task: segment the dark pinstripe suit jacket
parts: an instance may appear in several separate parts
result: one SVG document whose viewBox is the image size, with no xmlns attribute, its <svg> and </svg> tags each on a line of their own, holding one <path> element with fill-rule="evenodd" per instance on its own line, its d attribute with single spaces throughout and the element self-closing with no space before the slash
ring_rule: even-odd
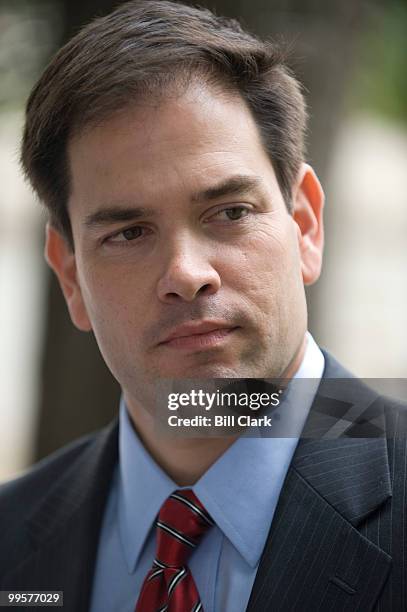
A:
<svg viewBox="0 0 407 612">
<path fill-rule="evenodd" d="M 248 612 L 286 612 L 407 611 L 407 573 L 406 474 L 407 463 L 406 440 L 397 431 L 406 432 L 406 409 L 392 400 L 376 397 L 358 380 L 353 378 L 331 357 L 326 355 L 326 367 L 320 389 L 306 425 L 307 438 L 300 441 L 287 475 L 250 598 Z M 26 475 L 0 488 L 0 590 L 64 590 L 65 612 L 85 612 L 88 608 L 99 532 L 112 472 L 117 460 L 117 420 L 106 429 L 79 441 L 43 461 Z M 346 432 L 338 439 L 321 439 L 325 425 L 331 423 L 332 409 L 342 413 Z M 369 407 L 361 418 L 350 418 L 354 396 L 362 398 Z M 338 381 L 336 398 L 324 399 L 324 384 L 331 378 L 347 379 L 346 383 Z M 367 437 L 381 427 L 385 429 L 386 437 Z M 319 439 L 312 436 L 318 428 Z"/>
</svg>

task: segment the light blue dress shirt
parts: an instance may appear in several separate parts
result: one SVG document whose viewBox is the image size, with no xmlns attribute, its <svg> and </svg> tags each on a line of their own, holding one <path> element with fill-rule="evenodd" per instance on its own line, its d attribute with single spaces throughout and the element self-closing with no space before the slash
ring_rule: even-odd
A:
<svg viewBox="0 0 407 612">
<path fill-rule="evenodd" d="M 324 357 L 310 334 L 307 334 L 307 346 L 304 359 L 294 378 L 314 379 L 311 385 L 307 384 L 308 394 L 301 393 L 301 402 L 292 397 L 281 402 L 278 411 L 294 425 L 288 437 L 259 437 L 240 437 L 209 469 L 192 488 L 216 523 L 190 557 L 189 565 L 200 595 L 204 612 L 242 612 L 246 610 L 259 562 L 267 537 L 284 480 L 324 369 Z M 180 489 L 155 462 L 146 450 L 132 427 L 126 408 L 122 400 L 120 408 L 119 439 L 119 462 L 113 480 L 103 521 L 96 563 L 90 612 L 133 612 L 142 584 L 155 556 L 156 540 L 154 522 L 162 504 L 174 490 Z"/>
</svg>

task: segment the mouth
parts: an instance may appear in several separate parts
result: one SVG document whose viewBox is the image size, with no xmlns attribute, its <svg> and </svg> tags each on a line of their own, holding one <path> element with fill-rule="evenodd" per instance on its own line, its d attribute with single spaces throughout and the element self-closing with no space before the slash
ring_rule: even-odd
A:
<svg viewBox="0 0 407 612">
<path fill-rule="evenodd" d="M 192 323 L 180 326 L 172 331 L 164 340 L 159 343 L 159 346 L 175 349 L 200 349 L 200 350 L 212 348 L 222 344 L 238 329 L 238 326 L 233 326 L 208 322 L 208 323 Z"/>
</svg>

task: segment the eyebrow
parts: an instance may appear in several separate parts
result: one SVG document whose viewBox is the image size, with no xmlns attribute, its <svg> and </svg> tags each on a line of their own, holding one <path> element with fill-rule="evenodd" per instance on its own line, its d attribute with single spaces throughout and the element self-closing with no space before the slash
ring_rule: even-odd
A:
<svg viewBox="0 0 407 612">
<path fill-rule="evenodd" d="M 201 203 L 207 201 L 212 201 L 227 196 L 238 195 L 242 196 L 257 190 L 261 189 L 263 183 L 260 177 L 251 175 L 245 175 L 239 174 L 230 177 L 220 183 L 193 194 L 190 200 L 194 203 Z M 117 203 L 100 209 L 86 216 L 85 221 L 85 226 L 89 228 L 97 226 L 104 226 L 112 223 L 132 221 L 144 217 L 157 215 L 156 211 L 150 208 L 132 206 L 127 203 Z"/>
<path fill-rule="evenodd" d="M 141 207 L 134 207 L 127 204 L 118 204 L 116 205 L 108 206 L 86 216 L 85 221 L 85 226 L 89 228 L 95 226 L 104 226 L 112 223 L 132 221 L 142 217 L 151 216 L 155 214 L 154 210 Z"/>
<path fill-rule="evenodd" d="M 247 175 L 238 174 L 231 177 L 214 186 L 208 188 L 200 192 L 194 194 L 192 197 L 192 202 L 201 202 L 214 200 L 225 196 L 236 195 L 245 195 L 261 188 L 263 182 L 259 176 Z"/>
</svg>

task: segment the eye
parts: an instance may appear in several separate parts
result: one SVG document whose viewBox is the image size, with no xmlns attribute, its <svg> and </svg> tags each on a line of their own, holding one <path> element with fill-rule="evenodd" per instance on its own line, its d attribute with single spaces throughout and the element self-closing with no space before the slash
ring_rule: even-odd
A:
<svg viewBox="0 0 407 612">
<path fill-rule="evenodd" d="M 142 228 L 137 226 L 135 227 L 129 228 L 120 233 L 126 241 L 130 241 L 141 236 L 142 234 Z"/>
<path fill-rule="evenodd" d="M 212 216 L 220 219 L 232 221 L 237 221 L 247 216 L 250 212 L 248 208 L 244 206 L 233 206 L 219 211 Z"/>
<path fill-rule="evenodd" d="M 134 226 L 121 231 L 118 233 L 111 236 L 106 239 L 106 242 L 111 243 L 124 243 L 133 241 L 143 236 L 144 232 L 146 228 L 139 226 Z"/>
</svg>

